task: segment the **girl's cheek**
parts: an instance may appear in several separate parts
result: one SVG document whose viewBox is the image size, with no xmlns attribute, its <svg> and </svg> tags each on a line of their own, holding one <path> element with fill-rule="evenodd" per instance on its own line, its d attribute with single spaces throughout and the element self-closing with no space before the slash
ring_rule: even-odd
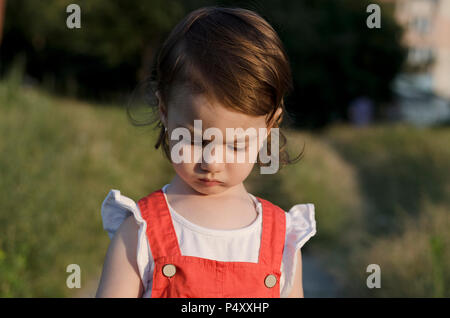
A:
<svg viewBox="0 0 450 318">
<path fill-rule="evenodd" d="M 255 163 L 247 162 L 243 163 L 237 163 L 227 164 L 227 173 L 230 178 L 234 180 L 238 183 L 244 181 L 248 176 L 251 172 L 253 168 Z"/>
<path fill-rule="evenodd" d="M 201 154 L 201 146 L 195 145 L 188 140 L 183 139 L 179 141 L 172 141 L 170 144 L 170 154 L 173 164 L 190 164 L 196 162 L 196 158 L 198 158 Z"/>
<path fill-rule="evenodd" d="M 192 178 L 193 173 L 194 169 L 192 165 L 191 167 L 191 164 L 185 163 L 182 163 L 178 164 L 173 164 L 174 169 L 176 174 L 182 179 L 186 182 L 189 183 Z"/>
</svg>

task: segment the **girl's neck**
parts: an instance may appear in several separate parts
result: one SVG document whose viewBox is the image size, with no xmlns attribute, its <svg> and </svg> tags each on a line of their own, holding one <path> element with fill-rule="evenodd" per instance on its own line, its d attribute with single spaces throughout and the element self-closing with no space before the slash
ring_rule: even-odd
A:
<svg viewBox="0 0 450 318">
<path fill-rule="evenodd" d="M 217 194 L 207 195 L 198 192 L 188 185 L 180 177 L 175 176 L 165 191 L 169 205 L 177 212 L 192 223 L 211 229 L 220 229 L 228 230 L 241 228 L 250 225 L 257 217 L 257 213 L 255 204 L 242 183 L 227 189 L 223 192 Z"/>
</svg>

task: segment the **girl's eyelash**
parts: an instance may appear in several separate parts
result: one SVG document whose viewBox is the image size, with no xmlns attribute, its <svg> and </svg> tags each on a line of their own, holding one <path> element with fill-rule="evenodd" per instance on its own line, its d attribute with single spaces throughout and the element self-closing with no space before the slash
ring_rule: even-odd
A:
<svg viewBox="0 0 450 318">
<path fill-rule="evenodd" d="M 207 140 L 203 140 L 202 143 L 202 145 L 206 145 L 208 141 Z M 192 138 L 191 143 L 191 145 L 195 145 L 195 142 Z"/>
<path fill-rule="evenodd" d="M 233 144 L 228 144 L 227 146 L 231 149 L 237 151 L 241 151 L 246 149 L 246 145 L 244 144 L 240 144 L 240 146 L 236 146 Z M 206 140 L 205 139 L 202 143 L 202 145 L 206 145 L 208 141 Z M 193 139 L 191 142 L 191 145 L 195 145 L 195 143 Z"/>
<path fill-rule="evenodd" d="M 243 145 L 238 146 L 232 145 L 227 145 L 232 149 L 233 149 L 237 151 L 241 151 L 246 149 L 246 146 L 245 145 L 241 146 Z"/>
</svg>

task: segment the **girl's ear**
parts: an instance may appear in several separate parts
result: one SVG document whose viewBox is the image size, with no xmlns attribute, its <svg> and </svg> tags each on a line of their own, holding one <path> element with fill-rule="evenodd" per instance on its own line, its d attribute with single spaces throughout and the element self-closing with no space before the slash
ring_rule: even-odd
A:
<svg viewBox="0 0 450 318">
<path fill-rule="evenodd" d="M 167 128 L 167 109 L 165 105 L 164 104 L 159 91 L 156 91 L 155 95 L 157 96 L 158 102 L 158 107 L 160 119 L 164 126 Z"/>
</svg>

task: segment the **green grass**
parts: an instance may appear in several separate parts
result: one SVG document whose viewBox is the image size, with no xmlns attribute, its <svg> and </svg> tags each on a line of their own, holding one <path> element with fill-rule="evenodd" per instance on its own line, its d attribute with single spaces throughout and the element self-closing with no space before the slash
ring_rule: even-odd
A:
<svg viewBox="0 0 450 318">
<path fill-rule="evenodd" d="M 450 275 L 448 271 L 450 264 L 450 127 L 420 129 L 405 125 L 380 126 L 353 131 L 345 127 L 334 127 L 325 132 L 325 138 L 356 171 L 360 192 L 365 203 L 364 234 L 359 240 L 355 240 L 347 254 L 338 256 L 348 258 L 347 267 L 336 268 L 337 275 L 343 278 L 346 290 L 352 295 L 383 297 L 450 297 Z M 380 264 L 382 288 L 370 290 L 360 283 L 368 276 L 364 268 L 371 263 Z"/>
<path fill-rule="evenodd" d="M 15 87 L 12 94 L 10 84 L 0 83 L 0 90 L 0 174 L 0 296 L 6 297 L 57 296 L 72 296 L 78 291 L 68 289 L 65 284 L 67 276 L 66 266 L 73 263 L 80 265 L 82 272 L 82 286 L 99 276 L 109 240 L 102 228 L 100 210 L 101 204 L 110 189 L 118 189 L 128 196 L 136 200 L 152 189 L 159 187 L 167 181 L 171 172 L 168 165 L 159 153 L 154 153 L 152 149 L 153 134 L 149 131 L 134 128 L 129 125 L 122 109 L 118 108 L 96 107 L 73 101 L 53 98 L 34 90 Z"/>
<path fill-rule="evenodd" d="M 347 296 L 421 296 L 430 297 L 449 296 L 450 278 L 447 270 L 450 266 L 450 221 L 450 128 L 418 129 L 403 125 L 383 125 L 358 130 L 345 126 L 334 126 L 320 135 L 296 131 L 287 131 L 290 148 L 297 153 L 305 143 L 305 157 L 297 164 L 285 167 L 276 175 L 259 175 L 257 168 L 246 182 L 250 192 L 272 201 L 287 210 L 296 203 L 315 203 L 318 233 L 304 248 L 322 259 L 343 286 Z M 170 181 L 173 171 L 160 152 L 153 149 L 156 134 L 149 128 L 135 128 L 128 122 L 124 108 L 116 105 L 95 105 L 50 96 L 41 91 L 20 87 L 18 77 L 11 76 L 0 84 L 0 297 L 74 297 L 80 292 L 66 288 L 66 266 L 73 263 L 81 265 L 83 288 L 98 280 L 109 241 L 107 234 L 103 231 L 100 212 L 101 204 L 110 189 L 119 189 L 125 195 L 136 200 Z M 367 265 L 373 263 L 381 265 L 382 289 L 370 290 L 365 285 Z"/>
</svg>

